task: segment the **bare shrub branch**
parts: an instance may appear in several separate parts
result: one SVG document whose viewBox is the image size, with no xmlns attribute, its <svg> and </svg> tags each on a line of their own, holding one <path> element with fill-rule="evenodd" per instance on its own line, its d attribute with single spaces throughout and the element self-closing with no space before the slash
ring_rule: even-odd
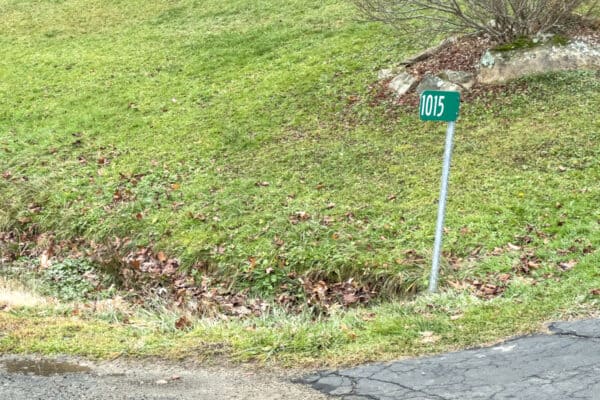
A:
<svg viewBox="0 0 600 400">
<path fill-rule="evenodd" d="M 372 20 L 387 23 L 398 29 L 414 29 L 414 21 L 428 24 L 427 29 L 447 33 L 484 32 L 500 42 L 508 42 L 520 36 L 529 36 L 554 30 L 570 20 L 577 11 L 582 10 L 584 14 L 589 13 L 598 6 L 599 0 L 351 0 L 365 16 Z"/>
</svg>

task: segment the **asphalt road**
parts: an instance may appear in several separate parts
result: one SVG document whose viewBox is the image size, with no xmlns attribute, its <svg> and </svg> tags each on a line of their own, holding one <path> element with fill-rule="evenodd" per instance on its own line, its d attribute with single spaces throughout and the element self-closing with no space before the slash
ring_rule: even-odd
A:
<svg viewBox="0 0 600 400">
<path fill-rule="evenodd" d="M 0 358 L 0 400 L 174 400 L 272 400 L 323 399 L 327 397 L 308 387 L 290 382 L 299 375 L 292 373 L 286 374 L 235 368 L 207 368 L 192 364 L 175 364 L 158 361 L 135 362 L 127 361 L 116 361 L 97 363 L 71 358 L 46 359 L 5 356 Z"/>
<path fill-rule="evenodd" d="M 484 400 L 520 399 L 525 400 L 600 400 L 600 319 L 587 321 L 554 323 L 549 327 L 552 334 L 518 338 L 490 348 L 476 349 L 430 357 L 383 364 L 376 364 L 338 371 L 324 372 L 306 377 L 302 380 L 324 393 L 346 400 Z"/>
</svg>

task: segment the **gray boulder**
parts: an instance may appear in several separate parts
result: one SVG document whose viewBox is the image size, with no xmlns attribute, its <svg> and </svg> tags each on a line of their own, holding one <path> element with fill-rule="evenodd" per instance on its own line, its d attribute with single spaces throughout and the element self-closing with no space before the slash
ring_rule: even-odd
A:
<svg viewBox="0 0 600 400">
<path fill-rule="evenodd" d="M 486 84 L 503 83 L 523 76 L 542 73 L 565 70 L 591 69 L 600 70 L 600 46 L 581 40 L 571 42 L 564 46 L 559 46 L 547 44 L 531 49 L 527 49 L 507 51 L 489 51 L 484 54 L 480 62 L 477 80 L 481 83 Z"/>
<path fill-rule="evenodd" d="M 415 90 L 420 94 L 424 91 L 430 90 L 443 91 L 458 91 L 462 93 L 463 87 L 457 84 L 443 80 L 440 77 L 429 74 L 426 74 L 423 78 Z"/>
<path fill-rule="evenodd" d="M 416 78 L 410 74 L 406 72 L 402 72 L 392 79 L 388 85 L 388 88 L 394 92 L 398 98 L 402 96 L 414 88 L 418 82 Z"/>
<path fill-rule="evenodd" d="M 437 77 L 447 82 L 458 85 L 467 90 L 471 89 L 475 83 L 475 75 L 472 73 L 464 71 L 446 70 L 436 75 Z"/>
</svg>

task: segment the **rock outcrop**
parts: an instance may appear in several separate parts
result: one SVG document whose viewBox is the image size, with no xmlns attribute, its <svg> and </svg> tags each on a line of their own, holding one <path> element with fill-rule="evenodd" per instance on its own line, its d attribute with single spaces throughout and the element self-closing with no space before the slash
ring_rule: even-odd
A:
<svg viewBox="0 0 600 400">
<path fill-rule="evenodd" d="M 558 46 L 547 44 L 530 49 L 506 51 L 487 51 L 481 59 L 477 80 L 483 84 L 503 83 L 523 76 L 542 73 L 566 70 L 591 69 L 600 69 L 600 45 L 595 45 L 578 39 L 563 46 Z"/>
</svg>

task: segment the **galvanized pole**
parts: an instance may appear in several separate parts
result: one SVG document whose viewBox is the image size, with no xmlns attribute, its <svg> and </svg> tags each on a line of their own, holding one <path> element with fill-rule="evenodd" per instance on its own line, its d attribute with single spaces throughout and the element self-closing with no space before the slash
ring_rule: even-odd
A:
<svg viewBox="0 0 600 400">
<path fill-rule="evenodd" d="M 455 121 L 449 121 L 447 129 L 442 176 L 437 222 L 434 249 L 429 287 L 429 292 L 436 293 L 437 288 L 440 262 L 444 229 L 445 214 L 449 180 L 453 143 L 453 139 L 455 127 Z"/>
</svg>

